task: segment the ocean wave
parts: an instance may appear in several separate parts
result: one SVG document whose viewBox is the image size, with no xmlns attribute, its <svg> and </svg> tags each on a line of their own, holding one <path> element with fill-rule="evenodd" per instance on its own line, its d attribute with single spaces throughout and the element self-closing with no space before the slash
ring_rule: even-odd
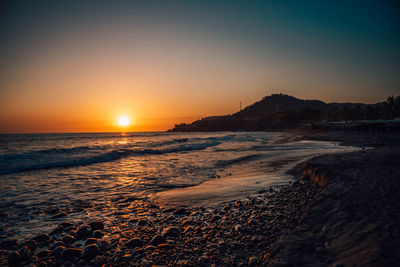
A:
<svg viewBox="0 0 400 267">
<path fill-rule="evenodd" d="M 172 153 L 184 152 L 200 150 L 219 145 L 221 143 L 216 141 L 211 141 L 213 142 L 208 142 L 192 144 L 188 144 L 162 149 L 122 149 L 114 150 L 98 155 L 86 157 L 82 157 L 64 161 L 49 162 L 29 165 L 20 166 L 8 168 L 0 168 L 0 175 L 43 169 L 64 168 L 81 166 L 85 166 L 93 164 L 107 162 L 117 160 L 124 157 L 138 155 L 136 156 L 145 155 L 156 155 Z M 35 158 L 30 157 L 30 161 Z"/>
<path fill-rule="evenodd" d="M 189 138 L 178 138 L 174 139 L 160 142 L 156 142 L 150 145 L 152 147 L 163 146 L 170 145 L 178 143 L 187 143 L 189 140 Z"/>
<path fill-rule="evenodd" d="M 209 140 L 222 141 L 229 141 L 235 139 L 235 135 L 234 134 L 230 134 L 228 135 L 216 137 L 200 138 L 199 139 Z"/>
<path fill-rule="evenodd" d="M 242 156 L 237 158 L 226 160 L 221 160 L 216 163 L 217 164 L 215 165 L 220 167 L 229 165 L 236 164 L 244 162 L 246 162 L 254 160 L 261 158 L 261 155 L 257 154 L 252 154 L 254 155 L 250 155 Z"/>
<path fill-rule="evenodd" d="M 20 160 L 34 158 L 39 156 L 48 155 L 62 154 L 75 153 L 83 153 L 88 151 L 101 149 L 103 150 L 106 148 L 103 146 L 76 146 L 78 147 L 66 148 L 55 148 L 39 150 L 33 150 L 22 153 L 0 155 L 0 161 L 3 160 Z"/>
<path fill-rule="evenodd" d="M 276 146 L 266 145 L 264 146 L 253 146 L 249 148 L 248 149 L 248 150 L 253 151 L 279 151 L 294 150 L 298 148 L 291 146 Z"/>
<path fill-rule="evenodd" d="M 162 190 L 168 189 L 172 189 L 181 188 L 190 187 L 195 185 L 197 184 L 157 184 L 157 187 Z"/>
<path fill-rule="evenodd" d="M 51 141 L 55 142 L 62 141 L 67 141 L 80 140 L 78 141 L 87 140 L 99 140 L 106 139 L 104 140 L 113 139 L 125 138 L 144 137 L 148 138 L 150 137 L 165 136 L 165 132 L 133 132 L 131 133 L 57 133 L 27 134 L 0 134 L 0 143 L 3 142 L 7 143 L 10 142 L 18 142 L 22 140 L 26 142 L 30 142 Z"/>
<path fill-rule="evenodd" d="M 159 147 L 168 146 L 176 144 L 187 143 L 191 145 L 195 145 L 201 142 L 210 141 L 216 141 L 220 142 L 227 141 L 234 139 L 236 137 L 235 136 L 231 134 L 229 135 L 213 137 L 204 137 L 206 138 L 197 137 L 187 138 L 189 137 L 183 138 L 177 138 L 170 140 L 163 141 L 151 143 L 152 144 L 148 144 L 149 147 Z"/>
</svg>

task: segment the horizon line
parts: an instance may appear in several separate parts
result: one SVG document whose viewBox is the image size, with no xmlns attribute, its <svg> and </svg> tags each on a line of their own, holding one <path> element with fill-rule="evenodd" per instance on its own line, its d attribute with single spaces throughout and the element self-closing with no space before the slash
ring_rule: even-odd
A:
<svg viewBox="0 0 400 267">
<path fill-rule="evenodd" d="M 150 133 L 158 133 L 167 132 L 166 130 L 164 131 L 108 131 L 100 132 L 102 131 L 96 132 L 83 132 L 85 131 L 79 132 L 22 132 L 4 133 L 0 133 L 0 135 L 4 135 L 23 134 L 89 134 L 108 133 Z"/>
</svg>

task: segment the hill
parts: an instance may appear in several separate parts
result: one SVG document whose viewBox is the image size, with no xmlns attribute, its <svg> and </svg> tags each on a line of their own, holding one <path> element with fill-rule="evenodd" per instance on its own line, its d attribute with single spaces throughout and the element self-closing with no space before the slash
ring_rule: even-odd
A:
<svg viewBox="0 0 400 267">
<path fill-rule="evenodd" d="M 396 97 L 391 97 L 385 102 L 374 104 L 350 103 L 328 103 L 318 100 L 303 100 L 292 96 L 281 94 L 272 94 L 236 113 L 230 115 L 206 117 L 189 124 L 184 123 L 175 125 L 170 131 L 184 132 L 191 131 L 274 131 L 299 128 L 310 123 L 325 121 L 334 121 L 392 119 L 400 115 L 400 96 Z"/>
</svg>

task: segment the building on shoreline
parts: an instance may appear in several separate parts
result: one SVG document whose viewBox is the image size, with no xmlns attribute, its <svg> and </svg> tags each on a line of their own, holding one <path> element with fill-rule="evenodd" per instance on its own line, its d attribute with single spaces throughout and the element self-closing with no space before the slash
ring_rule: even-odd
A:
<svg viewBox="0 0 400 267">
<path fill-rule="evenodd" d="M 305 125 L 305 127 L 314 130 L 318 130 L 341 131 L 364 132 L 400 132 L 400 118 L 396 118 L 392 120 L 365 120 L 343 121 L 335 121 L 317 122 Z"/>
</svg>

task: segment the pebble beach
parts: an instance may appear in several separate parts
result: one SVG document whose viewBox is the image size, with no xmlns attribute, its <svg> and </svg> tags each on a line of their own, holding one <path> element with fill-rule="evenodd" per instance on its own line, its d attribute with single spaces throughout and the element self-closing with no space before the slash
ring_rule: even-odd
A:
<svg viewBox="0 0 400 267">
<path fill-rule="evenodd" d="M 397 143 L 385 138 L 392 143 L 378 142 L 377 147 L 349 153 L 322 155 L 299 164 L 288 172 L 294 177 L 294 181 L 279 187 L 266 188 L 250 196 L 211 207 L 164 207 L 155 203 L 139 201 L 131 198 L 121 198 L 118 202 L 117 220 L 109 221 L 88 220 L 77 223 L 65 221 L 49 232 L 21 241 L 10 239 L 1 241 L 0 264 L 6 266 L 147 266 L 161 265 L 170 266 L 394 266 L 398 263 L 400 231 L 398 190 L 400 186 L 399 172 L 400 150 Z"/>
</svg>

